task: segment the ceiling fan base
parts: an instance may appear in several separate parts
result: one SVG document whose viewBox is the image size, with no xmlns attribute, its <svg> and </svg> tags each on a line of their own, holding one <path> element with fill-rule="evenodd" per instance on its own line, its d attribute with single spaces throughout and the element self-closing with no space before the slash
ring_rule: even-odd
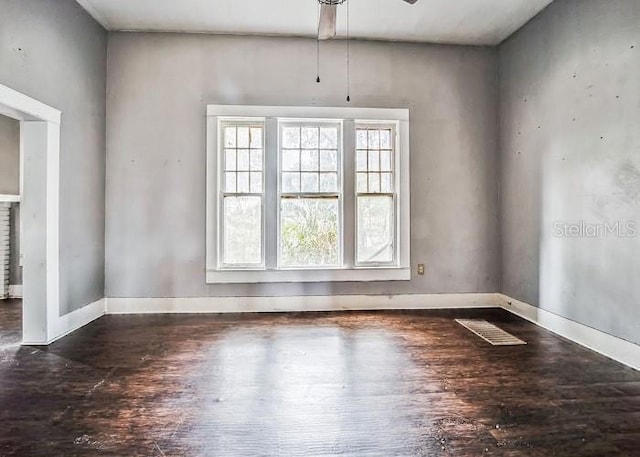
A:
<svg viewBox="0 0 640 457">
<path fill-rule="evenodd" d="M 337 7 L 345 3 L 348 0 L 317 0 L 321 6 L 320 13 L 320 18 L 318 26 L 318 40 L 324 41 L 332 39 L 336 37 L 336 23 Z M 419 0 L 402 0 L 412 5 L 414 4 Z"/>
<path fill-rule="evenodd" d="M 320 12 L 320 19 L 318 29 L 318 40 L 328 40 L 334 38 L 336 35 L 336 25 L 337 5 L 322 4 Z"/>
</svg>

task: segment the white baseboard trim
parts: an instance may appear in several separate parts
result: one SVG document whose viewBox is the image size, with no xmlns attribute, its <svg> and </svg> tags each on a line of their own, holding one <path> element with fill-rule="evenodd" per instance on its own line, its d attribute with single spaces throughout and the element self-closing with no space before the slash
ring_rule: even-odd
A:
<svg viewBox="0 0 640 457">
<path fill-rule="evenodd" d="M 104 315 L 106 310 L 106 299 L 103 298 L 96 301 L 74 311 L 63 316 L 59 316 L 56 324 L 54 337 L 49 342 L 49 344 L 59 339 L 97 319 Z"/>
<path fill-rule="evenodd" d="M 263 297 L 196 297 L 174 298 L 104 298 L 57 319 L 55 326 L 55 337 L 47 342 L 23 342 L 23 344 L 50 344 L 105 314 L 168 314 L 293 312 L 312 311 L 451 309 L 488 308 L 502 308 L 556 334 L 637 370 L 640 370 L 640 346 L 547 311 L 498 293 L 465 293 L 457 294 L 354 295 Z"/>
<path fill-rule="evenodd" d="M 504 309 L 556 334 L 621 363 L 640 371 L 640 346 L 550 312 L 511 298 L 505 295 L 501 295 L 502 305 Z"/>
<path fill-rule="evenodd" d="M 63 316 L 57 316 L 53 326 L 53 337 L 46 341 L 23 341 L 22 345 L 48 345 L 99 318 L 105 314 L 106 304 L 106 300 L 103 298 L 96 301 Z"/>
<path fill-rule="evenodd" d="M 228 313 L 251 312 L 282 312 L 362 310 L 444 309 L 453 308 L 491 308 L 500 307 L 502 302 L 500 294 L 490 293 L 471 293 L 467 294 L 419 294 L 383 295 L 345 295 L 311 296 L 249 297 L 156 298 L 107 298 L 106 314 L 146 314 L 169 313 Z"/>
<path fill-rule="evenodd" d="M 9 285 L 9 298 L 12 298 L 19 299 L 23 297 L 23 291 L 22 293 L 23 287 L 22 285 Z"/>
</svg>

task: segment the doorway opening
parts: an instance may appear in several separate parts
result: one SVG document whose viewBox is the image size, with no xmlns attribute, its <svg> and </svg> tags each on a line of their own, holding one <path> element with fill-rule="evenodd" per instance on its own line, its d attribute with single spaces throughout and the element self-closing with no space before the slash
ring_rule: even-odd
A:
<svg viewBox="0 0 640 457">
<path fill-rule="evenodd" d="M 0 204 L 0 214 L 8 215 L 8 222 L 5 226 L 6 237 L 9 245 L 7 260 L 0 266 L 2 283 L 0 287 L 0 297 L 22 297 L 0 301 L 0 318 L 6 319 L 6 326 L 16 325 L 17 317 L 21 320 L 21 343 L 31 345 L 47 345 L 61 335 L 59 311 L 59 180 L 60 128 L 61 112 L 26 95 L 0 84 L 0 116 L 10 132 L 18 131 L 18 185 L 15 184 L 15 150 L 8 153 L 9 158 L 0 157 L 0 166 L 4 170 L 0 177 Z M 19 277 L 21 284 L 10 284 Z M 0 218 L 0 234 L 3 226 Z M 0 249 L 2 240 L 0 235 Z"/>
<path fill-rule="evenodd" d="M 20 121 L 4 115 L 0 114 L 0 337 L 1 345 L 20 343 L 22 339 L 22 272 L 20 246 L 20 201 L 22 177 L 20 159 Z"/>
</svg>

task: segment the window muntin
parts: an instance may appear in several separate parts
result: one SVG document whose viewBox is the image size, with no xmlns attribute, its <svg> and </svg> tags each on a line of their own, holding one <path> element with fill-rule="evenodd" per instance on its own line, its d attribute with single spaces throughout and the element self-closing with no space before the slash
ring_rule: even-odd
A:
<svg viewBox="0 0 640 457">
<path fill-rule="evenodd" d="M 339 150 L 338 144 L 339 124 L 300 124 L 289 122 L 282 124 L 281 129 L 281 193 L 286 194 L 300 194 L 317 193 L 338 194 Z"/>
<path fill-rule="evenodd" d="M 278 266 L 285 268 L 334 268 L 342 265 L 342 225 L 340 140 L 341 123 L 337 122 L 299 122 L 289 121 L 280 123 L 279 174 L 280 179 L 279 250 Z"/>
<path fill-rule="evenodd" d="M 395 126 L 389 125 L 358 123 L 356 127 L 356 225 L 356 265 L 368 266 L 383 265 L 391 265 L 396 263 L 396 215 L 395 156 Z"/>
<path fill-rule="evenodd" d="M 225 121 L 221 123 L 222 156 L 221 161 L 222 168 L 221 217 L 221 268 L 258 268 L 264 266 L 264 122 Z"/>
</svg>

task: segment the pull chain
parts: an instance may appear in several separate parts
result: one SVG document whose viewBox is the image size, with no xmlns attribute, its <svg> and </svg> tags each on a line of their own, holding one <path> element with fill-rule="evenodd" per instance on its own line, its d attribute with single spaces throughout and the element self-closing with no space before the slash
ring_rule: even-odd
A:
<svg viewBox="0 0 640 457">
<path fill-rule="evenodd" d="M 320 46 L 319 31 L 318 29 L 317 44 L 317 75 L 316 82 L 320 84 Z M 318 1 L 317 14 L 317 19 L 318 27 L 319 29 L 320 13 L 320 9 L 321 7 L 319 2 Z"/>
<path fill-rule="evenodd" d="M 350 3 L 349 0 L 346 0 L 347 5 L 347 99 L 346 97 L 347 102 L 351 102 L 350 95 L 350 6 L 349 8 Z"/>
</svg>

